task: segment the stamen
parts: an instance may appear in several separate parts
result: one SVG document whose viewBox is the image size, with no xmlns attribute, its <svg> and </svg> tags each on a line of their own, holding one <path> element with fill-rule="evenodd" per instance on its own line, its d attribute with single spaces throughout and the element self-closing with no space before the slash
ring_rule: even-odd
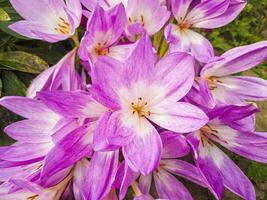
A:
<svg viewBox="0 0 267 200">
<path fill-rule="evenodd" d="M 57 23 L 57 27 L 54 28 L 54 30 L 55 30 L 61 34 L 67 35 L 65 34 L 70 34 L 70 25 L 63 17 L 59 17 L 59 23 Z"/>
<path fill-rule="evenodd" d="M 31 196 L 26 199 L 28 200 L 34 200 L 39 196 L 37 195 L 33 195 L 35 196 Z"/>
</svg>

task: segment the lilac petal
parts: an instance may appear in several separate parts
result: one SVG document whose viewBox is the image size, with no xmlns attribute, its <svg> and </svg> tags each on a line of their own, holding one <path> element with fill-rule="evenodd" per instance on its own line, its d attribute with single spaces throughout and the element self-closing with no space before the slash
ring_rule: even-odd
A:
<svg viewBox="0 0 267 200">
<path fill-rule="evenodd" d="M 160 135 L 163 145 L 163 149 L 162 158 L 175 158 L 182 157 L 186 155 L 190 152 L 190 148 L 188 145 L 186 140 L 184 136 L 170 131 L 163 131 L 165 132 L 161 132 Z M 177 148 L 178 147 L 180 148 Z"/>
<path fill-rule="evenodd" d="M 15 144 L 9 147 L 5 152 L 1 154 L 0 158 L 3 160 L 12 161 L 20 161 L 33 160 L 37 159 L 42 158 L 48 153 L 52 146 L 52 144 L 50 143 L 39 143 L 35 144 L 25 143 L 15 143 Z"/>
<path fill-rule="evenodd" d="M 136 173 L 132 171 L 130 167 L 126 164 L 124 166 L 124 174 L 121 186 L 120 187 L 119 199 L 122 200 L 124 199 L 128 191 L 128 187 L 131 185 L 132 181 L 134 181 L 136 178 Z"/>
<path fill-rule="evenodd" d="M 154 172 L 154 177 L 156 189 L 158 194 L 160 198 L 169 199 L 189 200 L 194 200 L 189 192 L 181 182 L 169 173 L 163 169 L 160 169 L 156 172 Z"/>
<path fill-rule="evenodd" d="M 98 117 L 104 113 L 106 109 L 106 108 L 94 100 L 89 93 L 81 92 L 53 91 L 55 92 L 52 91 L 48 92 L 39 92 L 37 96 L 52 110 L 57 113 L 67 118 L 93 118 Z"/>
<path fill-rule="evenodd" d="M 184 20 L 188 12 L 190 4 L 191 4 L 192 0 L 171 0 L 171 4 L 172 12 L 176 20 L 179 22 Z"/>
<path fill-rule="evenodd" d="M 114 59 L 107 57 L 101 57 L 96 63 L 93 68 L 91 73 L 92 85 L 91 91 L 95 99 L 104 105 L 110 108 L 116 109 L 120 108 L 119 102 L 119 98 L 117 94 L 117 89 L 124 85 L 122 78 L 122 68 L 123 68 L 122 64 Z"/>
<path fill-rule="evenodd" d="M 152 173 L 148 174 L 150 175 L 144 176 L 141 175 L 139 179 L 139 184 L 138 184 L 140 191 L 141 189 L 142 194 L 149 194 L 149 192 L 151 187 L 152 179 Z"/>
<path fill-rule="evenodd" d="M 51 15 L 53 14 L 53 10 L 52 9 L 49 5 L 46 0 L 41 0 L 37 1 L 33 0 L 28 0 L 27 2 L 18 0 L 10 0 L 10 4 L 11 3 L 13 8 L 24 18 L 28 20 L 37 21 L 43 21 L 50 17 L 52 18 L 55 15 Z M 38 8 L 38 9 L 35 8 L 39 7 Z M 42 12 L 39 11 L 42 10 Z"/>
<path fill-rule="evenodd" d="M 201 186 L 206 187 L 206 184 L 198 168 L 191 164 L 182 160 L 174 159 L 165 159 L 161 161 L 162 168 L 163 168 L 171 173 L 172 173 L 179 176 L 189 180 Z"/>
<path fill-rule="evenodd" d="M 4 131 L 8 134 L 7 135 L 16 140 L 20 142 L 30 143 L 34 143 L 51 142 L 51 138 L 50 133 L 55 124 L 55 123 L 48 122 L 43 120 L 23 120 L 14 123 L 6 127 Z"/>
<path fill-rule="evenodd" d="M 136 47 L 136 43 L 132 44 L 130 44 L 116 45 L 109 48 L 109 56 L 116 59 L 121 62 L 125 62 L 130 56 L 132 52 L 135 48 Z"/>
<path fill-rule="evenodd" d="M 224 76 L 244 71 L 252 68 L 256 66 L 267 59 L 267 42 L 263 41 L 265 42 L 260 42 L 245 46 L 234 48 L 228 51 L 221 56 L 224 59 L 216 62 L 208 64 L 202 69 L 201 74 L 202 77 L 219 76 Z"/>
<path fill-rule="evenodd" d="M 122 149 L 124 157 L 126 162 L 132 170 L 136 171 L 140 171 L 143 175 L 147 175 L 157 167 L 161 158 L 162 150 L 162 144 L 161 139 L 157 131 L 146 119 L 142 119 L 142 120 L 139 131 L 137 130 L 135 137 L 132 140 L 129 144 L 125 145 Z"/>
<path fill-rule="evenodd" d="M 193 25 L 204 20 L 206 20 L 214 18 L 219 16 L 226 12 L 228 7 L 229 7 L 229 0 L 218 0 L 216 1 L 203 1 L 195 6 L 188 14 L 186 18 L 190 21 Z"/>
<path fill-rule="evenodd" d="M 267 81 L 260 78 L 252 77 L 248 77 L 242 76 L 244 77 L 239 76 L 236 76 L 232 77 L 226 77 L 220 78 L 220 81 L 222 81 L 222 85 L 226 88 L 225 89 L 238 95 L 240 98 L 255 101 L 262 101 L 267 99 Z"/>
<path fill-rule="evenodd" d="M 27 190 L 39 195 L 42 193 L 43 189 L 42 187 L 37 184 L 36 184 L 25 179 L 12 179 L 8 182 L 10 182 L 15 185 L 20 187 L 22 189 L 27 189 Z"/>
<path fill-rule="evenodd" d="M 53 32 L 53 30 L 48 30 L 51 32 L 49 32 L 46 30 L 39 30 L 35 29 L 37 30 L 32 30 L 33 33 L 38 37 L 39 37 L 40 40 L 42 40 L 46 41 L 50 43 L 56 43 L 56 42 L 65 40 L 69 38 L 73 33 L 72 34 L 72 31 L 70 35 L 64 34 L 58 34 L 57 32 Z M 71 28 L 73 28 L 72 26 Z"/>
<path fill-rule="evenodd" d="M 115 179 L 116 171 L 117 171 L 118 161 L 119 152 L 117 151 L 113 151 L 115 152 L 95 152 L 91 160 L 87 171 L 87 175 L 84 182 L 83 188 L 84 197 L 89 200 L 102 199 L 107 195 L 111 188 L 112 184 Z"/>
<path fill-rule="evenodd" d="M 93 147 L 95 151 L 113 150 L 117 149 L 123 145 L 128 144 L 133 136 L 135 131 L 134 127 L 128 127 L 123 125 L 122 118 L 122 114 L 118 111 L 113 113 L 111 112 L 107 112 L 98 120 L 94 134 L 93 143 Z"/>
<path fill-rule="evenodd" d="M 151 116 L 148 117 L 149 119 L 158 125 L 169 130 L 176 132 L 183 133 L 187 133 L 196 130 L 200 128 L 208 122 L 208 118 L 203 111 L 196 107 L 188 103 L 181 102 L 173 103 L 166 102 L 162 102 L 162 103 L 153 108 Z"/>
<path fill-rule="evenodd" d="M 221 151 L 220 152 L 223 157 L 223 161 L 222 161 L 220 166 L 218 166 L 222 175 L 224 184 L 228 189 L 236 194 L 241 197 L 248 200 L 255 200 L 256 196 L 253 184 L 250 181 L 237 165 L 226 155 Z"/>
<path fill-rule="evenodd" d="M 81 20 L 82 14 L 82 8 L 80 0 L 66 0 L 66 3 L 68 10 L 72 12 L 74 16 L 75 16 L 74 21 L 76 25 L 76 27 L 79 26 Z"/>
<path fill-rule="evenodd" d="M 223 180 L 221 173 L 217 166 L 220 164 L 223 159 L 223 157 L 219 154 L 218 153 L 219 149 L 213 144 L 209 144 L 206 140 L 204 144 L 200 140 L 200 136 L 196 134 L 191 134 L 186 137 L 187 138 L 192 147 L 196 164 L 200 171 L 203 176 L 204 176 L 203 179 L 207 179 L 205 181 L 210 190 L 214 195 L 217 199 L 221 199 L 224 191 Z"/>
<path fill-rule="evenodd" d="M 247 3 L 248 2 L 242 0 L 240 1 L 234 2 L 229 4 L 229 6 L 225 12 L 219 16 L 212 18 L 204 19 L 194 24 L 194 27 L 204 28 L 209 29 L 218 28 L 226 25 L 232 22 L 240 13 L 243 10 Z"/>
<path fill-rule="evenodd" d="M 88 172 L 89 162 L 86 158 L 85 158 L 80 161 L 76 163 L 73 172 L 73 191 L 75 199 L 83 199 L 82 193 L 81 189 L 84 183 L 84 178 L 86 175 L 87 170 Z"/>
<path fill-rule="evenodd" d="M 58 116 L 47 107 L 40 101 L 23 97 L 13 96 L 15 97 L 10 96 L 8 97 L 4 97 L 0 99 L 0 105 L 21 116 L 25 118 L 48 121 L 46 120 L 56 121 L 58 120 Z"/>
<path fill-rule="evenodd" d="M 43 72 L 33 80 L 27 91 L 27 97 L 31 98 L 35 97 L 37 92 L 41 91 L 50 90 L 56 90 L 61 89 L 59 90 L 69 91 L 76 90 L 80 89 L 82 84 L 79 76 L 75 69 L 75 61 L 76 49 L 74 49 L 62 58 L 57 64 L 52 67 L 49 68 Z"/>
<path fill-rule="evenodd" d="M 85 125 L 76 129 L 70 133 L 55 145 L 48 154 L 45 159 L 41 174 L 41 181 L 44 185 L 49 180 L 50 176 L 72 165 L 76 162 L 78 161 L 86 155 L 91 151 L 91 143 L 92 138 L 91 134 L 90 126 Z"/>
<path fill-rule="evenodd" d="M 186 95 L 191 88 L 193 84 L 194 78 L 194 63 L 193 56 L 192 58 L 189 54 L 183 53 L 172 53 L 174 54 L 169 54 L 160 60 L 156 65 L 156 74 L 154 78 L 156 83 L 161 84 L 159 85 L 163 86 L 166 91 L 166 98 L 171 99 L 176 102 Z M 176 79 L 178 75 L 179 79 Z"/>
</svg>

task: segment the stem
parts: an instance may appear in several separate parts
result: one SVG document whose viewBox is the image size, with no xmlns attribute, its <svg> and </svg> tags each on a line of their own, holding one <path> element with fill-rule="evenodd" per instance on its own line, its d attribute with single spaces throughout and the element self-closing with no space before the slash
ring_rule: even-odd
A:
<svg viewBox="0 0 267 200">
<path fill-rule="evenodd" d="M 79 40 L 78 31 L 75 32 L 75 33 L 71 38 L 74 43 L 75 47 L 79 47 L 80 43 Z"/>
<path fill-rule="evenodd" d="M 134 192 L 136 196 L 141 196 L 142 194 L 142 192 L 140 190 L 136 181 L 133 181 L 131 185 Z"/>
</svg>

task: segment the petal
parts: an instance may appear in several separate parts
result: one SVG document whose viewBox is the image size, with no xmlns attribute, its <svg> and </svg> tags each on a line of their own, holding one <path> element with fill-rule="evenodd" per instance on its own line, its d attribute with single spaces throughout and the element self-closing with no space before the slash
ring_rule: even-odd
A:
<svg viewBox="0 0 267 200">
<path fill-rule="evenodd" d="M 226 77 L 220 78 L 220 81 L 222 81 L 222 84 L 225 88 L 227 90 L 234 93 L 240 97 L 240 98 L 245 100 L 246 99 L 254 101 L 262 101 L 267 99 L 267 81 L 260 78 L 242 76 L 244 77 L 238 76 L 234 76 L 232 77 Z"/>
<path fill-rule="evenodd" d="M 164 131 L 160 133 L 160 135 L 163 145 L 163 151 L 162 158 L 173 158 L 182 157 L 186 155 L 190 152 L 190 149 L 184 136 L 170 131 Z M 177 148 L 178 147 L 180 148 Z"/>
<path fill-rule="evenodd" d="M 116 59 L 121 62 L 125 62 L 129 57 L 134 49 L 135 49 L 136 45 L 136 43 L 132 44 L 130 44 L 116 45 L 109 48 L 109 55 L 107 55 L 113 58 Z"/>
<path fill-rule="evenodd" d="M 201 72 L 201 76 L 203 77 L 218 76 L 224 76 L 244 71 L 252 68 L 256 66 L 267 59 L 267 41 L 262 41 L 264 42 L 260 42 L 245 46 L 234 48 L 228 51 L 221 56 L 223 59 L 213 63 L 210 63 L 205 66 L 204 67 Z"/>
<path fill-rule="evenodd" d="M 75 63 L 76 49 L 74 49 L 63 57 L 57 64 L 52 67 L 49 68 L 44 71 L 38 76 L 33 80 L 27 91 L 27 97 L 31 98 L 35 97 L 37 92 L 41 91 L 52 90 L 58 90 L 58 89 L 66 91 L 77 90 L 81 88 L 81 79 L 75 69 Z"/>
<path fill-rule="evenodd" d="M 193 182 L 201 186 L 206 187 L 206 184 L 201 173 L 200 172 L 198 168 L 191 164 L 182 160 L 174 159 L 165 159 L 161 161 L 162 165 L 162 169 L 163 168 L 171 173 L 184 178 Z"/>
<path fill-rule="evenodd" d="M 209 29 L 218 28 L 226 25 L 232 22 L 240 13 L 243 10 L 247 3 L 247 2 L 242 0 L 240 1 L 234 2 L 229 4 L 229 6 L 226 11 L 222 14 L 216 17 L 212 18 L 204 19 L 194 24 L 194 27 L 204 28 Z"/>
<path fill-rule="evenodd" d="M 49 121 L 47 120 L 56 121 L 58 120 L 58 116 L 47 107 L 40 101 L 23 97 L 13 96 L 15 97 L 10 96 L 8 97 L 4 97 L 0 99 L 0 105 L 21 116 L 25 118 Z"/>
<path fill-rule="evenodd" d="M 49 151 L 52 147 L 52 144 L 50 143 L 39 143 L 35 144 L 25 143 L 15 143 L 15 144 L 9 147 L 8 148 L 7 150 L 2 153 L 0 157 L 2 160 L 13 161 L 23 161 L 34 160 L 43 159 L 43 158 Z"/>
<path fill-rule="evenodd" d="M 94 133 L 93 143 L 93 147 L 95 151 L 99 151 L 114 150 L 120 148 L 121 146 L 129 143 L 134 134 L 134 127 L 126 126 L 124 124 L 122 120 L 122 114 L 118 111 L 113 113 L 111 112 L 107 112 L 101 116 L 97 123 L 95 132 Z"/>
<path fill-rule="evenodd" d="M 48 92 L 41 92 L 37 95 L 50 109 L 64 117 L 69 118 L 93 118 L 101 116 L 104 112 L 105 112 L 106 108 L 94 100 L 89 93 L 81 92 L 54 91 L 50 91 Z"/>
<path fill-rule="evenodd" d="M 160 126 L 169 130 L 176 132 L 183 133 L 187 133 L 196 130 L 200 128 L 208 122 L 208 118 L 203 111 L 196 107 L 188 103 L 179 102 L 175 103 L 164 102 L 151 109 L 152 114 L 148 118 L 155 123 Z"/>
<path fill-rule="evenodd" d="M 7 135 L 16 140 L 21 142 L 30 143 L 34 143 L 51 142 L 51 139 L 50 132 L 53 128 L 55 125 L 55 123 L 53 123 L 41 120 L 23 120 L 14 123 L 6 127 L 4 131 L 8 134 Z"/>
<path fill-rule="evenodd" d="M 166 97 L 169 99 L 173 100 L 175 102 L 179 100 L 188 93 L 191 88 L 193 84 L 194 78 L 194 61 L 192 57 L 188 54 L 184 53 L 172 53 L 174 54 L 169 54 L 161 59 L 156 65 L 156 74 L 154 78 L 156 83 L 161 85 L 162 86 L 163 86 L 166 91 Z"/>
<path fill-rule="evenodd" d="M 41 180 L 42 184 L 46 184 L 51 176 L 56 173 L 72 165 L 76 162 L 78 161 L 86 155 L 91 151 L 91 145 L 92 141 L 91 130 L 90 131 L 91 126 L 84 125 L 76 129 L 71 132 L 55 145 L 48 154 L 45 159 L 41 174 Z"/>
<path fill-rule="evenodd" d="M 149 192 L 151 187 L 152 181 L 152 173 L 148 174 L 150 175 L 144 176 L 141 175 L 139 179 L 139 186 L 138 184 L 140 191 L 141 189 L 142 194 L 149 194 Z"/>
<path fill-rule="evenodd" d="M 82 8 L 80 0 L 66 0 L 66 3 L 68 10 L 72 12 L 75 16 L 75 23 L 77 27 L 80 23 L 82 15 Z"/>
<path fill-rule="evenodd" d="M 191 134 L 187 136 L 187 138 L 192 147 L 194 154 L 194 158 L 197 166 L 203 176 L 203 179 L 207 179 L 204 181 L 206 182 L 209 189 L 214 195 L 217 199 L 221 199 L 224 191 L 223 179 L 220 171 L 217 166 L 218 166 L 223 162 L 223 158 L 221 154 L 217 152 L 219 152 L 219 150 L 214 144 L 210 143 L 210 145 L 206 140 L 208 139 L 203 140 L 203 138 L 201 142 L 200 136 L 196 134 Z"/>
<path fill-rule="evenodd" d="M 89 200 L 102 199 L 107 195 L 111 188 L 112 184 L 115 179 L 116 171 L 117 171 L 118 161 L 119 152 L 117 151 L 113 151 L 115 152 L 98 152 L 94 153 L 89 165 L 83 188 L 82 188 L 84 193 L 84 197 Z"/>
<path fill-rule="evenodd" d="M 172 10 L 173 15 L 174 15 L 176 20 L 179 22 L 184 20 L 188 12 L 190 4 L 191 4 L 192 0 L 171 0 Z"/>
<path fill-rule="evenodd" d="M 129 144 L 125 145 L 122 149 L 124 157 L 126 162 L 132 170 L 136 171 L 140 171 L 143 175 L 147 175 L 157 167 L 161 158 L 162 150 L 162 144 L 161 139 L 157 131 L 146 119 L 142 119 L 142 124 L 138 132 L 138 129 L 135 136 Z"/>
<path fill-rule="evenodd" d="M 189 200 L 193 200 L 192 196 L 182 183 L 180 181 L 163 169 L 159 169 L 158 171 L 154 173 L 154 177 L 156 189 L 158 194 L 160 198 L 169 199 Z"/>
<path fill-rule="evenodd" d="M 73 191 L 75 199 L 81 199 L 83 198 L 83 194 L 81 190 L 82 187 L 84 183 L 84 178 L 86 175 L 87 170 L 88 172 L 89 162 L 86 158 L 85 158 L 80 161 L 76 163 L 73 172 Z"/>
</svg>

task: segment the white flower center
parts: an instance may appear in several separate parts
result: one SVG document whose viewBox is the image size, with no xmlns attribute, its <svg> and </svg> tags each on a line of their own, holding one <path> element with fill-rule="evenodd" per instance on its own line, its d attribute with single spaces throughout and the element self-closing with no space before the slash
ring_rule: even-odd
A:
<svg viewBox="0 0 267 200">
<path fill-rule="evenodd" d="M 138 97 L 138 98 L 136 102 L 131 102 L 131 105 L 130 106 L 132 110 L 132 114 L 134 115 L 136 114 L 140 117 L 146 117 L 151 115 L 151 113 L 148 109 L 148 108 L 147 104 L 148 105 L 147 101 L 144 101 L 142 97 Z"/>
</svg>

